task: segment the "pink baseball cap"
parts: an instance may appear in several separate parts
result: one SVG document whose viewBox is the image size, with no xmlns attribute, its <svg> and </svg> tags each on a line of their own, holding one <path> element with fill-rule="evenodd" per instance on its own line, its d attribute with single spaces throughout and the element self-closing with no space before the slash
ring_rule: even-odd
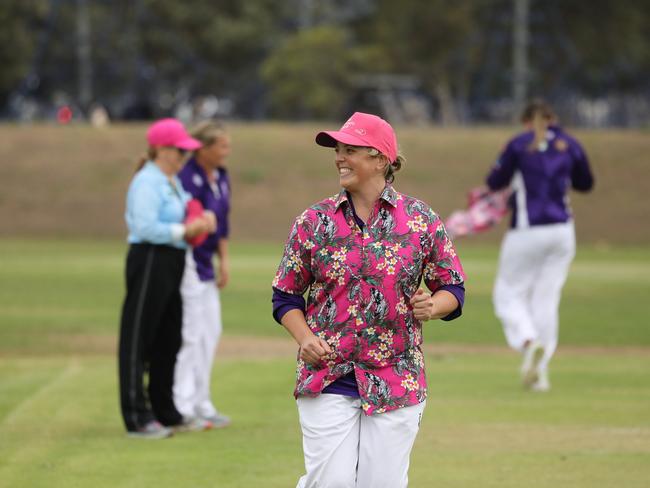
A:
<svg viewBox="0 0 650 488">
<path fill-rule="evenodd" d="M 201 142 L 191 137 L 183 125 L 179 120 L 172 118 L 166 118 L 154 122 L 149 128 L 147 132 L 147 141 L 150 146 L 161 146 L 174 147 L 190 151 L 198 149 L 202 146 Z"/>
<path fill-rule="evenodd" d="M 390 124 L 381 118 L 375 115 L 359 112 L 355 112 L 343 125 L 339 131 L 324 131 L 317 134 L 315 140 L 317 144 L 327 147 L 335 147 L 337 142 L 350 145 L 358 146 L 373 147 L 389 158 L 391 163 L 395 161 L 398 153 L 396 136 L 394 131 Z"/>
</svg>

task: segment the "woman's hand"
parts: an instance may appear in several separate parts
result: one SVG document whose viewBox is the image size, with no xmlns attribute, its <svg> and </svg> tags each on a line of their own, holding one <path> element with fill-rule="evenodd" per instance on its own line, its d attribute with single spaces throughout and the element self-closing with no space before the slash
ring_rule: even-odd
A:
<svg viewBox="0 0 650 488">
<path fill-rule="evenodd" d="M 419 288 L 410 300 L 410 304 L 412 305 L 415 318 L 421 321 L 426 321 L 432 319 L 435 314 L 434 302 L 432 296 L 421 288 Z"/>
<path fill-rule="evenodd" d="M 216 216 L 214 212 L 210 210 L 205 210 L 203 214 L 203 218 L 207 226 L 207 233 L 211 234 L 215 232 L 217 228 L 217 220 Z"/>
<path fill-rule="evenodd" d="M 298 309 L 292 309 L 285 313 L 281 318 L 281 323 L 289 332 L 299 346 L 299 358 L 306 363 L 315 366 L 334 352 L 327 342 L 314 334 L 306 323 L 304 312 Z"/>
<path fill-rule="evenodd" d="M 191 239 L 203 233 L 213 233 L 216 229 L 216 215 L 211 211 L 205 211 L 201 217 L 197 218 L 186 224 L 185 231 L 185 236 L 187 239 Z"/>
<path fill-rule="evenodd" d="M 300 344 L 299 357 L 305 362 L 315 366 L 327 356 L 333 352 L 333 351 L 327 342 L 320 338 L 310 333 Z"/>
<path fill-rule="evenodd" d="M 453 294 L 445 290 L 438 291 L 432 295 L 420 288 L 416 292 L 410 300 L 415 318 L 421 321 L 425 321 L 445 317 L 454 311 L 459 305 L 458 301 Z"/>
<path fill-rule="evenodd" d="M 224 288 L 227 284 L 229 280 L 229 265 L 227 260 L 223 258 L 219 260 L 219 265 L 217 277 L 217 287 L 220 289 Z"/>
<path fill-rule="evenodd" d="M 192 239 L 198 235 L 203 233 L 206 226 L 204 222 L 202 216 L 201 218 L 197 218 L 189 222 L 185 226 L 185 232 L 184 237 L 187 239 Z"/>
</svg>

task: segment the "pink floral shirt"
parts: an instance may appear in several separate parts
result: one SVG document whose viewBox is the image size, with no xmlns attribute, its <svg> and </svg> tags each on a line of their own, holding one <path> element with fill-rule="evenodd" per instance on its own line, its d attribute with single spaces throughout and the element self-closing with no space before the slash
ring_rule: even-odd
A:
<svg viewBox="0 0 650 488">
<path fill-rule="evenodd" d="M 440 218 L 423 202 L 397 192 L 388 184 L 374 207 L 363 232 L 356 223 L 345 192 L 312 205 L 295 220 L 273 283 L 275 288 L 288 293 L 301 295 L 309 289 L 305 318 L 312 331 L 327 342 L 335 352 L 315 367 L 298 359 L 295 395 L 316 396 L 332 382 L 354 370 L 364 411 L 368 415 L 390 411 L 422 402 L 427 394 L 424 360 L 420 345 L 422 341 L 422 324 L 414 316 L 409 301 L 423 278 L 427 287 L 433 292 L 443 285 L 460 284 L 465 280 L 464 271 Z"/>
</svg>

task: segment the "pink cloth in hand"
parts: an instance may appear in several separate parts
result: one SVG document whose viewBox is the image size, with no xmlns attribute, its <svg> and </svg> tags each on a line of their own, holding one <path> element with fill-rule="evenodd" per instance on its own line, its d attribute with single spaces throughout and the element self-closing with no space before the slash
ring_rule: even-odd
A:
<svg viewBox="0 0 650 488">
<path fill-rule="evenodd" d="M 186 225 L 195 220 L 203 216 L 204 210 L 202 203 L 197 199 L 192 199 L 188 201 L 186 208 L 186 217 L 183 223 Z M 201 245 L 208 237 L 208 232 L 199 234 L 191 239 L 185 239 L 192 247 L 197 247 Z"/>
<path fill-rule="evenodd" d="M 507 202 L 511 193 L 510 189 L 503 190 L 495 192 L 490 191 L 484 187 L 472 188 L 468 193 L 468 208 L 465 210 L 457 210 L 452 213 L 445 222 L 446 229 L 451 238 L 475 234 L 483 232 L 498 224 L 508 212 Z"/>
</svg>

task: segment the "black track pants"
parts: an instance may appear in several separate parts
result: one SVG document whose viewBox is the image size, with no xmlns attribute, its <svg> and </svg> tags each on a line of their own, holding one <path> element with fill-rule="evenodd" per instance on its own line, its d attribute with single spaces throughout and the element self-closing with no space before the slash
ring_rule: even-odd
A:
<svg viewBox="0 0 650 488">
<path fill-rule="evenodd" d="M 126 267 L 126 295 L 122 310 L 119 349 L 119 373 L 121 409 L 126 428 L 130 431 L 136 430 L 152 420 L 157 420 L 167 426 L 181 423 L 182 417 L 174 405 L 172 392 L 176 357 L 181 344 L 182 306 L 180 287 L 185 261 L 185 251 L 170 246 L 146 244 L 132 244 L 128 253 Z M 144 386 L 148 375 L 148 389 Z"/>
</svg>

